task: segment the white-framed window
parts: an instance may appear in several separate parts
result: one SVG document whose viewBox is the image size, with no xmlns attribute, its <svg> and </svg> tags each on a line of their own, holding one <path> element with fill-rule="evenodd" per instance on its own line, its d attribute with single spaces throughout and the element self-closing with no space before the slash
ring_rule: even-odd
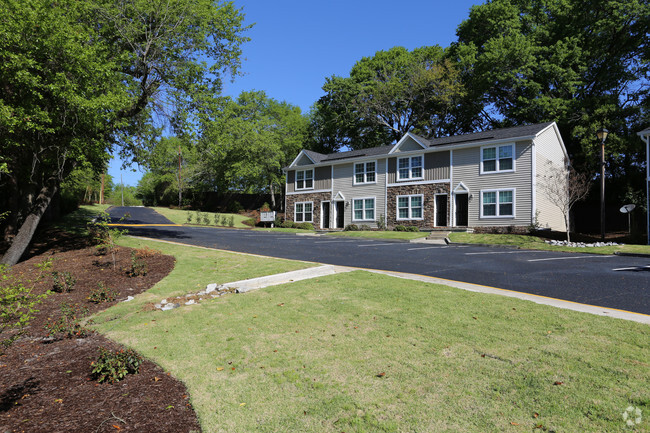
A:
<svg viewBox="0 0 650 433">
<path fill-rule="evenodd" d="M 313 222 L 313 202 L 296 202 L 295 204 L 294 221 L 297 222 Z"/>
<path fill-rule="evenodd" d="M 375 221 L 375 198 L 361 198 L 357 199 L 353 199 L 353 221 Z"/>
<path fill-rule="evenodd" d="M 367 162 L 363 163 L 356 163 L 354 166 L 354 184 L 376 183 L 376 162 Z"/>
<path fill-rule="evenodd" d="M 397 179 L 400 180 L 423 179 L 423 155 L 408 157 L 398 158 L 397 163 Z"/>
<path fill-rule="evenodd" d="M 313 189 L 313 185 L 314 169 L 308 169 L 306 170 L 300 170 L 296 171 L 296 185 L 295 189 L 298 190 Z"/>
<path fill-rule="evenodd" d="M 481 190 L 481 217 L 483 218 L 504 217 L 511 218 L 515 216 L 515 189 L 502 189 L 498 190 Z"/>
<path fill-rule="evenodd" d="M 509 172 L 514 171 L 514 144 L 498 146 L 484 147 L 481 148 L 481 173 L 488 173 Z"/>
<path fill-rule="evenodd" d="M 423 220 L 423 195 L 419 194 L 420 195 L 413 195 L 397 196 L 397 220 Z"/>
</svg>

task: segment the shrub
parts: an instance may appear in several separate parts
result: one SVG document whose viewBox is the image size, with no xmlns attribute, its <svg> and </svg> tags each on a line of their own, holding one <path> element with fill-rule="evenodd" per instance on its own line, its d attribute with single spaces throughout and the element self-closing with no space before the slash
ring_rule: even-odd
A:
<svg viewBox="0 0 650 433">
<path fill-rule="evenodd" d="M 279 225 L 283 228 L 294 228 L 296 224 L 292 221 L 290 220 L 286 220 Z"/>
<path fill-rule="evenodd" d="M 344 231 L 359 231 L 359 227 L 355 224 L 350 224 L 344 227 Z"/>
<path fill-rule="evenodd" d="M 228 205 L 226 209 L 226 212 L 231 213 L 238 213 L 244 210 L 244 209 L 240 202 L 236 201 L 231 201 Z"/>
<path fill-rule="evenodd" d="M 144 276 L 147 274 L 148 270 L 147 263 L 138 254 L 135 250 L 131 250 L 131 268 L 128 273 L 129 277 Z"/>
<path fill-rule="evenodd" d="M 143 248 L 137 249 L 135 250 L 139 258 L 143 258 L 154 257 L 154 256 L 162 254 L 163 253 L 159 250 L 154 249 L 147 246 Z"/>
<path fill-rule="evenodd" d="M 303 222 L 295 225 L 295 228 L 306 230 L 314 230 L 313 224 L 308 222 Z"/>
<path fill-rule="evenodd" d="M 109 227 L 110 217 L 108 213 L 102 212 L 98 218 L 88 224 L 88 229 L 90 237 L 95 244 L 100 254 L 111 253 L 113 262 L 113 268 L 116 269 L 116 254 L 118 250 L 116 243 L 119 238 L 129 231 Z M 125 216 L 119 220 L 119 222 L 123 221 L 128 216 Z"/>
<path fill-rule="evenodd" d="M 187 215 L 187 224 L 191 224 L 192 222 L 193 217 L 191 212 L 188 212 Z"/>
<path fill-rule="evenodd" d="M 2 281 L 2 285 L 0 285 L 0 355 L 24 333 L 25 329 L 29 322 L 38 311 L 35 307 L 47 294 L 35 295 L 31 294 L 33 287 L 26 287 L 23 282 L 12 280 L 8 274 L 7 268 L 3 265 L 0 265 L 0 281 Z M 39 266 L 41 270 L 48 268 L 52 263 L 47 261 Z"/>
<path fill-rule="evenodd" d="M 369 231 L 373 229 L 368 225 L 364 224 L 360 226 L 360 230 L 363 231 Z"/>
<path fill-rule="evenodd" d="M 215 226 L 218 226 L 219 224 L 220 219 L 220 215 L 217 213 L 216 212 L 213 216 L 213 221 Z"/>
<path fill-rule="evenodd" d="M 251 227 L 255 227 L 256 223 L 256 219 L 254 218 L 249 218 L 242 221 L 243 224 Z"/>
<path fill-rule="evenodd" d="M 385 214 L 381 214 L 377 220 L 376 222 L 378 230 L 386 230 L 387 226 L 386 228 Z"/>
<path fill-rule="evenodd" d="M 228 219 L 228 226 L 230 227 L 234 227 L 235 223 L 234 219 L 234 215 L 231 215 Z"/>
<path fill-rule="evenodd" d="M 276 217 L 273 224 L 274 224 L 274 227 L 282 227 L 283 222 L 281 217 L 280 216 L 276 216 Z"/>
<path fill-rule="evenodd" d="M 89 313 L 87 308 L 83 308 L 76 304 L 68 304 L 67 302 L 63 302 L 60 306 L 61 315 L 56 321 L 49 319 L 44 326 L 47 331 L 49 336 L 59 339 L 64 337 L 71 338 L 75 337 L 80 338 L 86 337 L 91 332 L 80 325 L 81 318 Z"/>
<path fill-rule="evenodd" d="M 208 213 L 204 213 L 202 216 L 203 224 L 206 225 L 210 225 L 210 215 Z"/>
<path fill-rule="evenodd" d="M 396 226 L 395 226 L 393 230 L 396 231 L 407 231 L 406 226 L 402 225 L 398 225 Z"/>
<path fill-rule="evenodd" d="M 227 215 L 223 215 L 221 218 L 221 226 L 227 226 L 228 224 L 228 217 Z"/>
<path fill-rule="evenodd" d="M 139 366 L 143 363 L 144 359 L 136 352 L 131 349 L 112 351 L 100 346 L 99 351 L 99 355 L 97 359 L 91 363 L 92 371 L 92 376 L 100 383 L 107 381 L 114 383 L 119 381 L 124 378 L 127 374 L 138 374 L 139 370 Z"/>
<path fill-rule="evenodd" d="M 98 304 L 104 302 L 109 302 L 113 301 L 117 298 L 118 292 L 111 288 L 107 286 L 102 282 L 100 281 L 97 288 L 91 290 L 90 294 L 87 298 L 90 302 Z"/>
<path fill-rule="evenodd" d="M 59 293 L 67 293 L 73 290 L 74 286 L 76 282 L 76 278 L 69 272 L 65 271 L 61 272 L 56 271 L 52 271 L 51 273 L 53 280 L 53 291 Z"/>
<path fill-rule="evenodd" d="M 270 205 L 266 202 L 264 202 L 260 209 L 261 212 L 267 212 L 271 210 Z"/>
<path fill-rule="evenodd" d="M 406 229 L 407 232 L 418 232 L 420 231 L 418 227 L 416 226 L 407 226 Z"/>
</svg>

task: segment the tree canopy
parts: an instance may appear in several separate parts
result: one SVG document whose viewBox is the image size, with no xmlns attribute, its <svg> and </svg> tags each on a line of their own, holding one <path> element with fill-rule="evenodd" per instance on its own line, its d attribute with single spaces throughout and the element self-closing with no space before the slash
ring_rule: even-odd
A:
<svg viewBox="0 0 650 433">
<path fill-rule="evenodd" d="M 196 107 L 209 105 L 220 91 L 223 77 L 239 73 L 241 45 L 245 40 L 242 13 L 230 3 L 210 0 L 128 0 L 117 2 L 106 0 L 5 0 L 0 5 L 0 149 L 8 173 L 0 176 L 0 204 L 12 211 L 5 228 L 5 239 L 18 232 L 2 261 L 15 264 L 27 246 L 42 215 L 62 182 L 78 163 L 88 163 L 101 172 L 116 144 L 125 157 L 139 158 L 142 142 L 159 128 L 162 119 L 168 119 L 172 129 L 189 132 L 196 123 L 193 118 Z"/>
</svg>

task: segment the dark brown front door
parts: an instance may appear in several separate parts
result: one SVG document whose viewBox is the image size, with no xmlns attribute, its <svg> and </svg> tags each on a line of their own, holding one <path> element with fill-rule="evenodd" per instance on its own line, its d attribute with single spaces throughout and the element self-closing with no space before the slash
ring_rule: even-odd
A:
<svg viewBox="0 0 650 433">
<path fill-rule="evenodd" d="M 336 202 L 336 228 L 344 228 L 344 203 L 343 201 L 340 201 Z"/>
<path fill-rule="evenodd" d="M 330 202 L 323 202 L 322 205 L 322 228 L 327 229 L 331 228 L 330 227 Z"/>
<path fill-rule="evenodd" d="M 447 220 L 447 211 L 448 199 L 447 195 L 435 195 L 436 213 L 436 226 L 442 227 L 446 227 L 448 225 Z"/>
</svg>

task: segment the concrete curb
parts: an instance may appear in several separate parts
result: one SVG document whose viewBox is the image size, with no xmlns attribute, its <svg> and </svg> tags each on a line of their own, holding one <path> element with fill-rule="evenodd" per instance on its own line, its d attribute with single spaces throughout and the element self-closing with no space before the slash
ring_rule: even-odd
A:
<svg viewBox="0 0 650 433">
<path fill-rule="evenodd" d="M 638 253 L 633 253 L 617 252 L 612 253 L 615 255 L 624 256 L 635 257 L 650 258 L 650 254 Z"/>
<path fill-rule="evenodd" d="M 345 272 L 350 272 L 356 270 L 353 268 L 343 267 L 331 265 L 325 265 L 317 267 L 261 277 L 222 284 L 222 287 L 235 289 L 237 293 L 244 293 L 249 291 L 267 287 L 277 285 L 325 276 Z"/>
</svg>

